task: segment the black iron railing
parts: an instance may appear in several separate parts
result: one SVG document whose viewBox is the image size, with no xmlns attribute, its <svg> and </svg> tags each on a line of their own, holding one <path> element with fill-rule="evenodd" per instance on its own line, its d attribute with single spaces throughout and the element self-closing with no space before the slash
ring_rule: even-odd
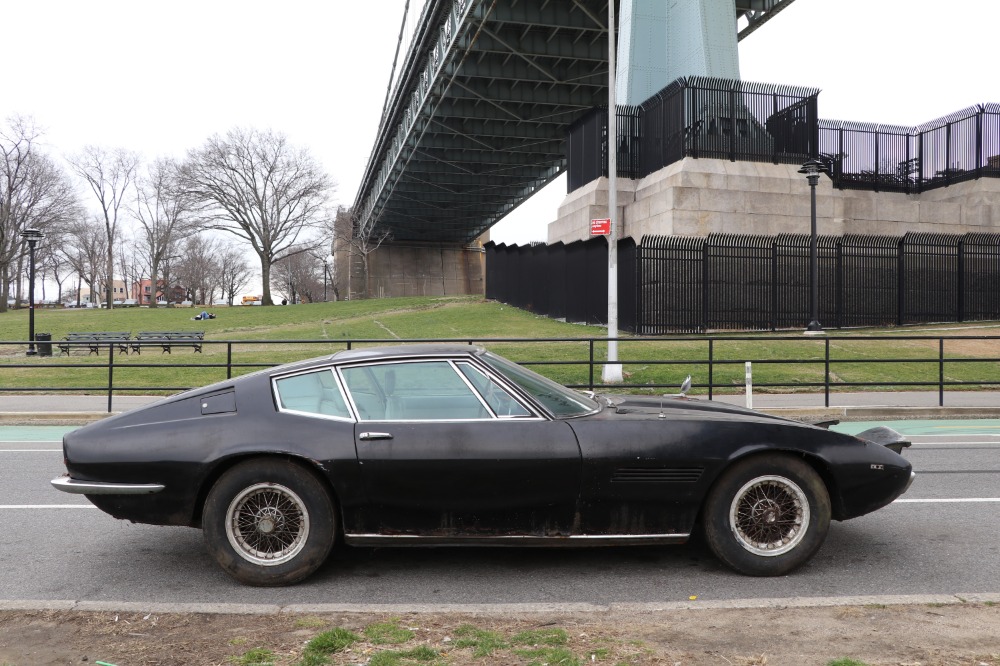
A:
<svg viewBox="0 0 1000 666">
<path fill-rule="evenodd" d="M 685 77 L 677 80 L 638 106 L 618 106 L 618 176 L 628 178 L 641 178 L 685 157 L 800 164 L 817 153 L 817 89 L 702 77 Z M 598 107 L 585 114 L 569 130 L 567 146 L 568 191 L 572 192 L 600 176 L 607 176 L 607 107 Z"/>
<path fill-rule="evenodd" d="M 637 247 L 629 238 L 619 243 L 619 324 L 622 329 L 642 335 L 718 330 L 776 330 L 804 326 L 810 317 L 809 236 L 801 235 L 762 236 L 715 234 L 704 237 L 645 236 Z M 867 327 L 955 321 L 1000 320 L 1000 234 L 955 235 L 910 233 L 903 236 L 852 235 L 818 238 L 820 321 L 827 328 Z M 602 237 L 568 244 L 524 246 L 486 245 L 487 297 L 549 316 L 593 324 L 607 322 L 607 245 Z"/>
<path fill-rule="evenodd" d="M 618 176 L 626 178 L 642 178 L 686 157 L 796 164 L 817 157 L 826 163 L 835 188 L 915 193 L 983 177 L 1000 177 L 1000 104 L 979 104 L 915 127 L 818 119 L 818 89 L 700 77 L 680 78 L 638 106 L 618 107 Z M 607 108 L 599 107 L 588 112 L 569 128 L 567 145 L 569 193 L 607 173 Z"/>
<path fill-rule="evenodd" d="M 1000 104 L 984 104 L 970 107 L 916 127 L 907 127 L 867 123 L 820 120 L 818 130 L 820 159 L 828 163 L 832 180 L 837 188 L 912 193 L 916 193 L 984 177 L 1000 177 Z"/>
<path fill-rule="evenodd" d="M 692 388 L 712 399 L 722 390 L 734 391 L 733 377 L 748 361 L 756 367 L 795 366 L 801 375 L 786 381 L 754 381 L 754 390 L 808 390 L 823 395 L 825 406 L 830 406 L 831 396 L 846 389 L 879 390 L 921 389 L 937 391 L 938 404 L 944 407 L 946 390 L 1000 388 L 1000 336 L 930 336 L 926 335 L 834 336 L 806 339 L 801 335 L 765 336 L 685 336 L 618 339 L 626 378 L 646 374 L 654 378 L 611 385 L 599 383 L 608 338 L 454 338 L 406 340 L 395 339 L 313 340 L 206 340 L 196 362 L 178 362 L 178 357 L 160 357 L 154 362 L 117 354 L 115 343 L 109 343 L 99 356 L 42 358 L 0 364 L 0 406 L 5 393 L 57 393 L 72 392 L 107 395 L 107 411 L 112 412 L 114 395 L 186 391 L 190 387 L 123 381 L 123 373 L 148 379 L 156 371 L 193 367 L 202 370 L 200 385 L 223 381 L 253 370 L 273 367 L 279 363 L 247 359 L 250 352 L 259 355 L 261 348 L 286 355 L 291 347 L 296 360 L 360 346 L 436 342 L 487 346 L 528 367 L 578 389 L 653 392 L 676 389 L 685 374 L 696 376 Z M 75 378 L 82 369 L 100 381 L 73 386 L 40 380 L 45 372 L 71 370 Z M 0 351 L 7 359 L 27 347 L 27 341 L 0 341 Z M 893 369 L 901 364 L 924 369 L 916 374 L 922 380 L 901 380 Z M 13 373 L 28 371 L 39 380 L 33 385 L 14 386 Z M 868 379 L 844 379 L 854 368 L 864 368 Z M 775 341 L 792 350 L 784 358 L 773 355 Z M 568 367 L 579 381 L 566 381 L 562 376 Z M 880 376 L 871 375 L 872 366 L 884 368 Z M 901 351 L 906 344 L 909 356 Z"/>
</svg>

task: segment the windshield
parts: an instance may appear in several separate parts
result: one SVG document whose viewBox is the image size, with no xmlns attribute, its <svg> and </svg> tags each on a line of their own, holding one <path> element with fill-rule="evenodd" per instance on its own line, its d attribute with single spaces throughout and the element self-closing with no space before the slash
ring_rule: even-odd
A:
<svg viewBox="0 0 1000 666">
<path fill-rule="evenodd" d="M 590 414 L 601 408 L 597 402 L 576 391 L 567 388 L 532 371 L 517 365 L 503 358 L 487 352 L 482 357 L 491 367 L 534 398 L 554 415 L 558 417 L 569 417 Z"/>
</svg>

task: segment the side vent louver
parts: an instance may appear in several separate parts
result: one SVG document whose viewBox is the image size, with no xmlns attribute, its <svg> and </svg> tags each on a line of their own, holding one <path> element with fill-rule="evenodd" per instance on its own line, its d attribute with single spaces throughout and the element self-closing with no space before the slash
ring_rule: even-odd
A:
<svg viewBox="0 0 1000 666">
<path fill-rule="evenodd" d="M 686 468 L 619 468 L 612 473 L 611 481 L 619 483 L 693 483 L 699 481 L 704 469 L 700 467 L 688 467 Z"/>
</svg>

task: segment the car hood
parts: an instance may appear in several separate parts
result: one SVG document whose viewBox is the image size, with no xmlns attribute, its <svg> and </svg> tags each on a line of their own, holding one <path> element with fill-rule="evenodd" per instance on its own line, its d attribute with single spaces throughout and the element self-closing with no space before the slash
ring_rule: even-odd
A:
<svg viewBox="0 0 1000 666">
<path fill-rule="evenodd" d="M 602 395 L 598 397 L 608 405 L 615 414 L 628 415 L 630 414 L 659 417 L 662 413 L 664 418 L 682 416 L 716 418 L 724 418 L 729 415 L 736 417 L 791 423 L 807 427 L 813 427 L 805 423 L 780 417 L 725 403 L 709 401 L 681 396 L 673 396 Z"/>
</svg>

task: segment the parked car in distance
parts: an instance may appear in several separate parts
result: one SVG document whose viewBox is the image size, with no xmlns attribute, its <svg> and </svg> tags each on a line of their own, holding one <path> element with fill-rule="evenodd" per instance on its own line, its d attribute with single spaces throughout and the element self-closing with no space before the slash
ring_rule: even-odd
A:
<svg viewBox="0 0 1000 666">
<path fill-rule="evenodd" d="M 452 345 L 411 345 L 357 349 L 273 368 L 183 393 L 69 432 L 62 442 L 68 474 L 51 481 L 58 490 L 82 494 L 109 515 L 139 523 L 201 527 L 208 551 L 228 574 L 249 585 L 284 585 L 302 580 L 322 565 L 337 538 L 354 545 L 657 545 L 682 543 L 700 529 L 713 553 L 734 570 L 754 576 L 784 575 L 809 561 L 823 544 L 830 522 L 861 516 L 888 504 L 908 489 L 914 474 L 900 451 L 910 444 L 885 427 L 854 436 L 729 405 L 677 396 L 597 395 L 571 390 L 482 348 Z"/>
</svg>

